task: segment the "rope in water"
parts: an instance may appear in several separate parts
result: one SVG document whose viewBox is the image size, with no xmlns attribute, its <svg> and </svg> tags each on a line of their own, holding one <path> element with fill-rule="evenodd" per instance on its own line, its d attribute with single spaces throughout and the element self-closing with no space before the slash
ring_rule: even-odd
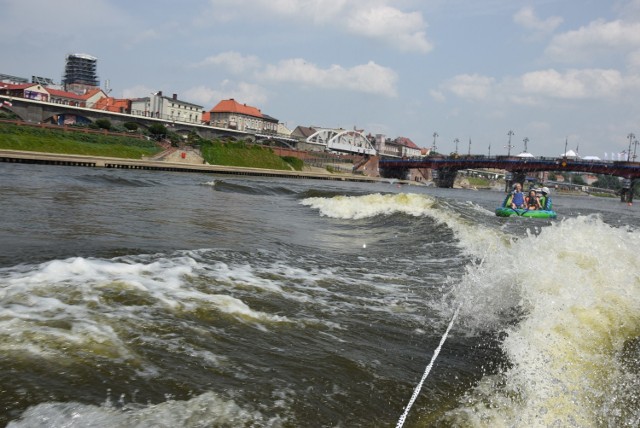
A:
<svg viewBox="0 0 640 428">
<path fill-rule="evenodd" d="M 421 380 L 416 387 L 410 400 L 398 422 L 395 428 L 402 428 L 410 409 L 414 403 L 422 388 L 423 384 L 427 377 L 435 361 L 439 354 L 441 349 L 444 344 L 451 329 L 458 315 L 460 309 L 460 305 L 456 310 L 444 334 L 441 339 L 439 344 L 434 353 L 429 364 L 427 366 Z"/>
</svg>

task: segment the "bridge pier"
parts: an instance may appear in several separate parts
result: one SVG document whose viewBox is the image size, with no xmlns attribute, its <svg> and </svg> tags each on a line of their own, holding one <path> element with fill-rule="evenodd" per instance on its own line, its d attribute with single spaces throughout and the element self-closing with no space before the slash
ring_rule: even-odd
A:
<svg viewBox="0 0 640 428">
<path fill-rule="evenodd" d="M 632 204 L 634 192 L 636 181 L 635 179 L 624 179 L 622 183 L 622 187 L 620 195 L 621 197 L 621 202 L 625 203 Z"/>
<path fill-rule="evenodd" d="M 409 176 L 409 168 L 396 168 L 390 169 L 380 168 L 379 171 L 381 177 L 386 178 L 398 179 L 403 180 L 407 180 Z"/>
<path fill-rule="evenodd" d="M 441 168 L 432 170 L 432 177 L 437 187 L 444 188 L 453 188 L 455 180 L 457 173 L 456 169 Z"/>
</svg>

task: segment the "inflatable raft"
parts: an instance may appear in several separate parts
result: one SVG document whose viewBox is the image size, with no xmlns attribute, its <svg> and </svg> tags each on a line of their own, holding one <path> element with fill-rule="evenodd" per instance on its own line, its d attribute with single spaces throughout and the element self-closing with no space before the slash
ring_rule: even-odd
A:
<svg viewBox="0 0 640 428">
<path fill-rule="evenodd" d="M 516 216 L 536 218 L 556 218 L 557 215 L 555 211 L 551 210 L 539 210 L 517 209 L 511 208 L 511 195 L 508 195 L 501 206 L 496 208 L 495 213 L 497 216 L 504 217 Z M 544 200 L 541 200 L 543 207 L 544 205 Z"/>
</svg>

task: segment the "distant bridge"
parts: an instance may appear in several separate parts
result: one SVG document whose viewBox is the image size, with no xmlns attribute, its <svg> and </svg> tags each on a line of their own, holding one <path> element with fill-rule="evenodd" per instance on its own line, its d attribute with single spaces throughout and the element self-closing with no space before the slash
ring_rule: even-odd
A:
<svg viewBox="0 0 640 428">
<path fill-rule="evenodd" d="M 406 179 L 410 169 L 431 169 L 433 178 L 438 187 L 452 187 L 458 171 L 466 169 L 498 169 L 507 171 L 507 187 L 516 182 L 524 182 L 528 173 L 547 171 L 555 171 L 559 172 L 568 171 L 585 172 L 616 176 L 624 178 L 623 188 L 629 189 L 633 187 L 634 181 L 640 178 L 640 162 L 618 161 L 586 160 L 567 158 L 529 158 L 510 156 L 489 157 L 468 155 L 470 156 L 449 157 L 429 156 L 417 159 L 379 159 L 379 171 L 383 177 L 392 178 Z"/>
</svg>

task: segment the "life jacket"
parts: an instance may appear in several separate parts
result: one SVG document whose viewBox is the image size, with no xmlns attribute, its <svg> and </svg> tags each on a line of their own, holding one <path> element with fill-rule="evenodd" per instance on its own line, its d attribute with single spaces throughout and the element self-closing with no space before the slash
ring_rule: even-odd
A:
<svg viewBox="0 0 640 428">
<path fill-rule="evenodd" d="M 547 197 L 543 195 L 544 196 L 541 196 L 539 200 L 540 200 L 540 205 L 543 210 L 547 210 L 551 208 L 550 207 L 548 208 L 546 207 Z"/>
<path fill-rule="evenodd" d="M 542 209 L 550 211 L 551 209 L 552 211 L 552 200 L 550 195 L 545 195 L 547 196 L 542 196 L 540 200 Z"/>
<path fill-rule="evenodd" d="M 541 207 L 542 205 L 541 203 L 539 207 L 535 199 L 530 197 L 531 196 L 527 196 L 526 198 L 525 196 L 525 203 L 528 209 L 536 209 Z"/>
<path fill-rule="evenodd" d="M 523 193 L 521 192 L 517 193 L 513 192 L 512 195 L 512 202 L 515 202 L 518 207 L 524 204 L 525 202 L 525 198 Z"/>
</svg>

